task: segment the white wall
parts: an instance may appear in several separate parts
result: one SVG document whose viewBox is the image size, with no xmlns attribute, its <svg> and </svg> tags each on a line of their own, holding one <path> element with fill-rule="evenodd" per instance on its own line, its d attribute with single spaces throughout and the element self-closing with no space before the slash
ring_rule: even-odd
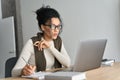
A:
<svg viewBox="0 0 120 80">
<path fill-rule="evenodd" d="M 120 1 L 118 0 L 53 0 L 55 1 L 47 0 L 21 0 L 21 11 L 22 17 L 23 35 L 24 43 L 38 31 L 38 28 L 36 20 L 36 16 L 34 12 L 32 11 L 34 11 L 42 6 L 43 3 L 47 5 L 48 4 L 59 11 L 62 17 L 64 24 L 64 26 L 63 31 L 61 35 L 63 39 L 65 47 L 73 60 L 75 57 L 74 55 L 76 54 L 78 45 L 80 41 L 81 40 L 90 39 L 107 38 L 108 40 L 108 41 L 105 52 L 104 58 L 113 58 L 117 60 L 115 61 L 120 61 L 120 35 L 119 37 L 120 31 Z"/>
</svg>

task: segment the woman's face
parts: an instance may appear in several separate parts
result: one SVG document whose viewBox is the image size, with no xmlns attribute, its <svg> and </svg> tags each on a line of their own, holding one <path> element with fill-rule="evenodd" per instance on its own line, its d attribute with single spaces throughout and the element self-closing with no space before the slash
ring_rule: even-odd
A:
<svg viewBox="0 0 120 80">
<path fill-rule="evenodd" d="M 42 29 L 44 32 L 44 37 L 47 41 L 48 40 L 56 39 L 59 34 L 59 33 L 61 29 L 61 24 L 59 19 L 57 18 L 51 18 L 51 22 L 46 23 L 46 25 L 43 25 Z"/>
</svg>

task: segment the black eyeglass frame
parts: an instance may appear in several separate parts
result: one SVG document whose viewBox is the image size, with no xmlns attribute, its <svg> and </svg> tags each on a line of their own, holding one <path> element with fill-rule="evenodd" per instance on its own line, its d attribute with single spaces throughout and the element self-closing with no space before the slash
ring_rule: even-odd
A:
<svg viewBox="0 0 120 80">
<path fill-rule="evenodd" d="M 45 24 L 43 25 L 48 26 L 52 29 L 53 29 L 53 30 L 57 28 L 59 30 L 63 29 L 62 28 L 62 25 L 59 25 L 57 26 L 53 24 L 49 25 Z"/>
</svg>

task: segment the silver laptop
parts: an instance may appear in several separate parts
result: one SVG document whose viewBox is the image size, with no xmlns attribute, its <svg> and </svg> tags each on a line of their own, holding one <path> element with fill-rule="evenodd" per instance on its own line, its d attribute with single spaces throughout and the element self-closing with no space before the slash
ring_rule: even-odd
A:
<svg viewBox="0 0 120 80">
<path fill-rule="evenodd" d="M 95 39 L 97 40 L 93 40 L 81 41 L 80 44 L 79 49 L 77 54 L 76 57 L 73 69 L 73 71 L 77 71 L 78 73 L 78 71 L 82 72 L 93 69 L 97 68 L 101 66 L 101 63 L 103 56 L 107 41 L 107 39 Z"/>
</svg>

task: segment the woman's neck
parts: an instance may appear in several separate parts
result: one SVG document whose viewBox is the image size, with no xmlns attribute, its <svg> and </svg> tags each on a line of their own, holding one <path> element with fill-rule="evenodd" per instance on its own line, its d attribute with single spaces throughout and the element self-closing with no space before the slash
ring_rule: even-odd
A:
<svg viewBox="0 0 120 80">
<path fill-rule="evenodd" d="M 52 39 L 45 35 L 43 35 L 43 38 L 47 41 L 52 41 Z"/>
</svg>

